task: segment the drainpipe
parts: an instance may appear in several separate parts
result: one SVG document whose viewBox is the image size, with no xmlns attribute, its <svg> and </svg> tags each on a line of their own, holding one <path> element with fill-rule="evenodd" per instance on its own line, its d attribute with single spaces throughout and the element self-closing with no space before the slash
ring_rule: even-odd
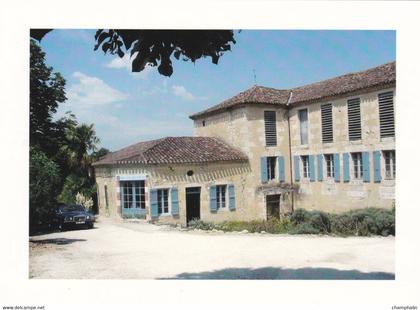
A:
<svg viewBox="0 0 420 310">
<path fill-rule="evenodd" d="M 290 163 L 289 165 L 290 169 L 289 173 L 290 172 L 291 181 L 290 183 L 293 190 L 293 185 L 292 168 L 292 160 L 291 143 L 291 139 L 290 120 L 290 104 L 293 94 L 293 93 L 291 90 L 290 93 L 287 104 L 287 113 L 288 131 L 289 151 L 289 157 Z M 292 191 L 291 202 L 291 208 L 292 214 L 294 211 L 294 191 Z"/>
</svg>

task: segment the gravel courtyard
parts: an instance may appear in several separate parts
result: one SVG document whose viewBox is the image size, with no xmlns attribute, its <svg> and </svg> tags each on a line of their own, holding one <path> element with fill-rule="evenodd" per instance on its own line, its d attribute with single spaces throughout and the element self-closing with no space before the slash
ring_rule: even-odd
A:
<svg viewBox="0 0 420 310">
<path fill-rule="evenodd" d="M 29 277 L 44 279 L 272 279 L 394 279 L 394 237 L 352 237 L 344 238 L 324 236 L 303 236 L 187 231 L 182 231 L 168 227 L 151 225 L 143 222 L 120 222 L 102 218 L 96 224 L 94 229 L 73 230 L 30 237 Z"/>
</svg>

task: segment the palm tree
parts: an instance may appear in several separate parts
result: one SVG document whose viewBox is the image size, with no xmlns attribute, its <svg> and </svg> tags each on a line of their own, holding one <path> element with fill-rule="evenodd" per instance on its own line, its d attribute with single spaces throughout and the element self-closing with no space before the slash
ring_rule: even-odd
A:
<svg viewBox="0 0 420 310">
<path fill-rule="evenodd" d="M 77 169 L 88 170 L 91 163 L 92 162 L 91 153 L 97 150 L 97 145 L 100 141 L 96 134 L 94 127 L 94 124 L 83 124 L 73 126 L 69 126 L 65 131 L 66 143 L 62 145 L 61 151 L 67 156 L 70 168 Z"/>
</svg>

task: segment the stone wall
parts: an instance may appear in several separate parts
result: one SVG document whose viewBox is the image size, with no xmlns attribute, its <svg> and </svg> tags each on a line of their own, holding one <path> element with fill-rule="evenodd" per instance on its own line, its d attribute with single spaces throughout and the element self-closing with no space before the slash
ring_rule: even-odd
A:
<svg viewBox="0 0 420 310">
<path fill-rule="evenodd" d="M 292 155 L 311 155 L 340 153 L 340 172 L 341 178 L 340 183 L 326 177 L 324 161 L 323 182 L 316 179 L 313 183 L 308 179 L 303 179 L 299 182 L 300 192 L 295 201 L 295 208 L 317 209 L 332 212 L 341 212 L 357 208 L 374 207 L 391 208 L 394 204 L 395 180 L 383 180 L 379 183 L 374 183 L 373 151 L 395 150 L 395 138 L 380 138 L 379 125 L 378 94 L 390 90 L 394 91 L 394 107 L 396 102 L 395 93 L 395 87 L 367 93 L 356 94 L 351 97 L 345 97 L 333 100 L 301 105 L 290 110 L 291 135 Z M 363 180 L 355 180 L 351 178 L 348 183 L 343 182 L 343 158 L 342 154 L 351 152 L 369 152 L 370 165 L 370 182 L 363 182 Z M 348 136 L 347 105 L 347 99 L 360 97 L 362 137 L 360 141 L 349 141 Z M 325 103 L 332 103 L 333 117 L 333 129 L 334 143 L 322 143 L 320 106 Z M 298 110 L 308 108 L 309 141 L 307 145 L 300 145 L 300 132 L 298 116 Z M 381 175 L 384 176 L 384 166 L 382 157 L 382 168 Z M 317 172 L 317 163 L 315 159 L 315 172 Z"/>
</svg>

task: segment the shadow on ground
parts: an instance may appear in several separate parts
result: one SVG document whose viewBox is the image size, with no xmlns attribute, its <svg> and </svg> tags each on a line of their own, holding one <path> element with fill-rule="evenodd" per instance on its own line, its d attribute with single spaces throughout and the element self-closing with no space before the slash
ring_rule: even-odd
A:
<svg viewBox="0 0 420 310">
<path fill-rule="evenodd" d="M 86 239 L 77 239 L 59 238 L 53 238 L 49 239 L 35 240 L 30 240 L 31 243 L 38 244 L 48 244 L 63 245 L 67 245 L 76 242 L 82 241 L 86 241 Z"/>
<path fill-rule="evenodd" d="M 269 279 L 298 280 L 395 280 L 395 274 L 383 272 L 369 272 L 367 273 L 356 270 L 341 270 L 329 268 L 310 268 L 288 269 L 269 267 L 254 269 L 246 268 L 230 268 L 206 272 L 196 273 L 182 273 L 177 275 L 173 278 L 164 278 L 167 279 L 249 279 L 260 279 L 265 280 Z"/>
<path fill-rule="evenodd" d="M 46 235 L 55 233 L 59 233 L 67 231 L 82 230 L 92 230 L 99 229 L 96 227 L 88 228 L 84 226 L 83 227 L 75 226 L 74 227 L 70 226 L 71 227 L 65 227 L 67 228 L 63 231 L 57 230 L 59 229 L 48 228 L 41 230 L 35 231 L 31 231 L 29 234 L 30 237 Z"/>
</svg>

